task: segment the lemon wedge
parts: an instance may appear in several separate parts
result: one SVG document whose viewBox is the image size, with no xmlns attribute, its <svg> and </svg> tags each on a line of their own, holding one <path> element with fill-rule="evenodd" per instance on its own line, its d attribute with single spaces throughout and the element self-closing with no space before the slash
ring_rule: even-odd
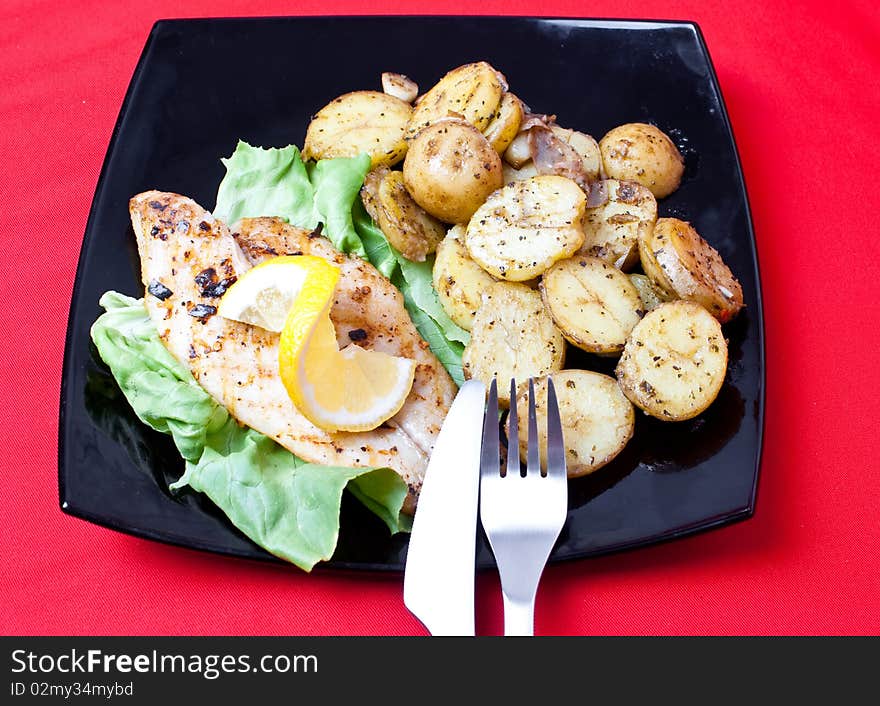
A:
<svg viewBox="0 0 880 706">
<path fill-rule="evenodd" d="M 279 371 L 283 384 L 298 410 L 315 425 L 327 431 L 363 431 L 374 429 L 399 411 L 412 387 L 416 364 L 411 360 L 361 348 L 353 343 L 339 350 L 335 329 L 329 315 L 340 270 L 322 258 L 303 255 L 275 257 L 249 270 L 226 292 L 217 310 L 221 316 L 281 333 L 279 344 Z"/>
<path fill-rule="evenodd" d="M 249 270 L 228 289 L 221 300 L 217 313 L 225 318 L 257 326 L 270 331 L 282 332 L 287 316 L 309 273 L 315 266 L 314 260 L 327 264 L 324 260 L 310 256 L 278 256 L 265 261 Z"/>
</svg>

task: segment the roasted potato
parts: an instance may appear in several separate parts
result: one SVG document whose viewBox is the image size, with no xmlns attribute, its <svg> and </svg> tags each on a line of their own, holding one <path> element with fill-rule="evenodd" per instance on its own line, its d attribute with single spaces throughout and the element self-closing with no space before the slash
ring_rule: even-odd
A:
<svg viewBox="0 0 880 706">
<path fill-rule="evenodd" d="M 673 218 L 660 218 L 649 233 L 640 238 L 639 244 L 641 260 L 645 273 L 662 289 L 674 297 L 693 301 L 702 305 L 722 323 L 729 321 L 743 307 L 743 296 L 742 287 L 716 250 L 703 239 L 689 223 Z"/>
<path fill-rule="evenodd" d="M 654 125 L 642 123 L 629 123 L 614 128 L 603 137 L 599 144 L 605 174 L 609 177 L 623 181 L 634 181 L 648 187 L 656 198 L 662 198 L 674 192 L 679 186 L 684 170 L 684 161 L 677 147 L 667 135 Z"/>
<path fill-rule="evenodd" d="M 404 132 L 413 110 L 409 104 L 390 95 L 374 91 L 357 91 L 340 96 L 318 111 L 308 127 L 303 149 L 303 158 L 315 160 L 340 157 L 354 157 L 365 152 L 370 155 L 373 167 L 384 165 L 389 166 L 396 164 L 403 158 L 407 150 Z"/>
<path fill-rule="evenodd" d="M 367 212 L 378 225 L 380 210 L 378 198 L 380 184 L 385 175 L 390 171 L 387 167 L 380 167 L 367 173 L 360 191 L 361 200 Z"/>
<path fill-rule="evenodd" d="M 634 407 L 623 394 L 614 378 L 599 373 L 583 370 L 562 370 L 551 375 L 556 393 L 565 444 L 568 477 L 577 477 L 591 473 L 605 465 L 618 455 L 633 435 L 635 420 Z M 547 376 L 535 379 L 535 394 L 541 467 L 546 469 Z M 516 401 L 521 461 L 526 462 L 528 438 L 528 382 L 524 381 L 518 385 Z"/>
<path fill-rule="evenodd" d="M 496 113 L 484 131 L 485 136 L 495 151 L 502 155 L 518 133 L 523 116 L 522 102 L 514 95 L 508 92 L 503 94 Z"/>
<path fill-rule="evenodd" d="M 643 272 L 652 282 L 656 289 L 664 293 L 667 299 L 672 300 L 678 298 L 675 293 L 671 283 L 657 261 L 654 255 L 653 234 L 653 228 L 649 231 L 640 232 L 638 244 L 640 262 Z"/>
<path fill-rule="evenodd" d="M 471 259 L 464 244 L 465 227 L 459 224 L 450 229 L 447 235 L 437 246 L 432 274 L 433 284 L 441 304 L 446 312 L 455 323 L 465 330 L 471 330 L 475 314 L 482 302 L 482 294 L 496 280 Z"/>
<path fill-rule="evenodd" d="M 545 272 L 539 287 L 543 301 L 555 324 L 570 343 L 586 351 L 599 354 L 613 354 L 622 350 L 628 336 L 641 317 L 642 303 L 637 290 L 627 276 L 600 258 L 580 256 L 557 262 Z"/>
<path fill-rule="evenodd" d="M 597 179 L 601 173 L 602 161 L 599 146 L 595 139 L 591 136 L 581 132 L 556 125 L 552 125 L 551 129 L 553 134 L 574 148 L 582 158 L 588 176 L 592 179 Z"/>
<path fill-rule="evenodd" d="M 582 219 L 586 200 L 585 194 L 575 182 L 563 177 L 547 175 L 514 182 L 503 187 L 487 198 L 470 220 L 467 229 L 465 244 L 472 258 L 493 276 L 511 281 L 525 281 L 540 275 L 556 261 L 572 255 L 583 243 Z"/>
<path fill-rule="evenodd" d="M 689 419 L 703 412 L 717 397 L 725 377 L 728 352 L 720 324 L 705 308 L 693 302 L 680 300 L 663 304 L 647 314 L 635 327 L 630 335 L 616 369 L 616 375 L 622 391 L 636 405 L 650 415 L 665 421 L 679 421 Z"/>
<path fill-rule="evenodd" d="M 381 76 L 381 80 L 383 92 L 410 104 L 414 101 L 418 94 L 418 85 L 405 75 L 391 72 L 384 72 Z"/>
<path fill-rule="evenodd" d="M 603 182 L 609 199 L 598 207 L 586 209 L 583 222 L 585 239 L 580 253 L 599 257 L 626 272 L 639 262 L 639 234 L 652 228 L 657 219 L 657 204 L 655 198 L 648 188 L 636 183 L 610 179 Z"/>
<path fill-rule="evenodd" d="M 515 181 L 520 181 L 531 178 L 538 175 L 538 171 L 533 162 L 529 160 L 523 163 L 519 169 L 512 167 L 506 162 L 502 162 L 502 166 L 503 182 L 505 185 Z"/>
<path fill-rule="evenodd" d="M 473 320 L 470 341 L 464 350 L 462 361 L 465 377 L 479 379 L 488 384 L 495 375 L 503 383 L 498 387 L 499 403 L 505 407 L 509 404 L 508 381 L 512 378 L 520 380 L 548 374 L 560 370 L 564 364 L 565 341 L 544 307 L 539 293 L 520 283 L 495 282 L 484 291 L 482 302 Z"/>
<path fill-rule="evenodd" d="M 435 252 L 438 243 L 446 236 L 446 229 L 444 225 L 421 208 L 413 199 L 404 185 L 402 172 L 381 168 L 369 173 L 362 188 L 362 199 L 368 212 L 377 223 L 391 244 L 405 257 L 411 260 L 421 262 L 425 260 L 427 255 Z"/>
<path fill-rule="evenodd" d="M 504 161 L 515 169 L 519 169 L 532 159 L 531 150 L 529 143 L 529 138 L 528 131 L 524 131 L 518 133 L 507 147 L 503 154 Z"/>
<path fill-rule="evenodd" d="M 485 130 L 496 113 L 506 86 L 502 76 L 487 62 L 477 62 L 458 67 L 449 72 L 434 86 L 418 100 L 405 131 L 406 139 L 412 141 L 422 129 L 438 121 L 451 116 L 460 117 L 481 131 Z"/>
<path fill-rule="evenodd" d="M 491 193 L 502 186 L 502 168 L 500 158 L 480 131 L 465 121 L 447 118 L 426 127 L 410 142 L 403 168 L 403 176 L 407 189 L 418 204 L 434 217 L 451 224 L 467 223 L 472 215 Z"/>
<path fill-rule="evenodd" d="M 668 294 L 662 290 L 646 275 L 633 273 L 628 275 L 630 280 L 637 290 L 642 303 L 642 312 L 646 313 L 656 308 L 661 304 L 667 301 L 671 301 Z"/>
</svg>

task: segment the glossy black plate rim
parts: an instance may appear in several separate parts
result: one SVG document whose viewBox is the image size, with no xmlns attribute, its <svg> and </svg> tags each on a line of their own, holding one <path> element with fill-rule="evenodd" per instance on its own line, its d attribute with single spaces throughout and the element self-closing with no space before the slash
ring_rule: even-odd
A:
<svg viewBox="0 0 880 706">
<path fill-rule="evenodd" d="M 548 563 L 555 563 L 602 556 L 653 545 L 701 533 L 752 517 L 755 511 L 764 445 L 766 388 L 766 343 L 761 278 L 753 220 L 739 151 L 715 68 L 702 31 L 697 22 L 689 20 L 631 19 L 526 15 L 315 15 L 302 18 L 307 20 L 389 19 L 418 21 L 432 19 L 545 21 L 583 23 L 606 29 L 687 28 L 692 32 L 709 70 L 708 77 L 720 109 L 720 118 L 733 149 L 737 180 L 742 194 L 749 248 L 754 269 L 756 306 L 754 310 L 760 369 L 760 389 L 757 401 L 757 432 L 751 493 L 746 504 L 729 512 L 686 526 L 638 540 L 612 544 L 590 551 L 554 551 Z M 69 367 L 72 363 L 72 321 L 81 283 L 78 275 L 74 281 L 68 315 L 60 390 L 58 431 L 58 485 L 60 509 L 66 514 L 121 533 L 178 547 L 244 559 L 285 564 L 282 560 L 264 551 L 254 554 L 195 539 L 183 539 L 156 529 L 136 528 L 109 521 L 104 517 L 67 502 L 64 471 L 66 404 Z M 132 75 L 114 125 L 99 175 L 84 233 L 90 232 L 105 197 L 105 177 L 134 93 L 143 73 L 157 34 L 168 24 L 196 25 L 205 22 L 254 22 L 297 19 L 297 16 L 264 16 L 260 17 L 170 18 L 157 20 L 151 29 Z M 315 566 L 315 571 L 336 571 L 359 573 L 370 571 L 386 573 L 403 571 L 404 564 L 397 562 L 352 562 L 332 559 Z M 81 272 L 84 263 L 87 243 L 84 237 L 77 263 L 77 275 Z M 477 570 L 494 569 L 494 562 L 477 562 Z"/>
</svg>

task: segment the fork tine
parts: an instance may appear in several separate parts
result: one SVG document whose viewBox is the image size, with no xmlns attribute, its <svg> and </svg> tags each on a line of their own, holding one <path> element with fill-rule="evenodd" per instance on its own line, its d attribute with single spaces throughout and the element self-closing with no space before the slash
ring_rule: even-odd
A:
<svg viewBox="0 0 880 706">
<path fill-rule="evenodd" d="M 548 376 L 547 406 L 547 476 L 556 479 L 560 478 L 567 479 L 566 462 L 563 433 L 555 388 L 552 379 Z"/>
<path fill-rule="evenodd" d="M 500 444 L 498 420 L 499 411 L 496 379 L 492 379 L 489 387 L 487 407 L 485 412 L 482 439 L 480 469 L 481 479 L 501 474 L 499 468 L 500 457 Z"/>
<path fill-rule="evenodd" d="M 515 474 L 520 474 L 520 457 L 519 444 L 518 417 L 516 403 L 516 384 L 515 379 L 511 379 L 510 384 L 510 402 L 508 418 L 508 441 L 507 466 L 506 475 Z"/>
<path fill-rule="evenodd" d="M 540 474 L 540 448 L 537 424 L 536 403 L 535 396 L 534 379 L 529 377 L 528 420 L 527 465 L 526 472 L 527 476 L 535 473 Z"/>
</svg>

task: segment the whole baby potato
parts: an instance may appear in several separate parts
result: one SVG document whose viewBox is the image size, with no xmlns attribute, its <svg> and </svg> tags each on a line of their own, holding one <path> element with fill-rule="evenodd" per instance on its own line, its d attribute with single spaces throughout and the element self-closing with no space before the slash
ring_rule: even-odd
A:
<svg viewBox="0 0 880 706">
<path fill-rule="evenodd" d="M 453 224 L 467 223 L 473 214 L 490 194 L 503 185 L 503 173 L 501 159 L 481 132 L 465 121 L 456 119 L 443 119 L 420 130 L 410 143 L 403 167 L 404 183 L 415 201 L 427 212 L 442 221 Z"/>
<path fill-rule="evenodd" d="M 648 188 L 656 198 L 662 198 L 674 192 L 679 186 L 684 170 L 684 160 L 677 147 L 667 135 L 654 125 L 642 123 L 628 123 L 614 128 L 603 137 L 599 144 L 604 170 L 608 177 L 623 181 L 634 181 Z"/>
</svg>

